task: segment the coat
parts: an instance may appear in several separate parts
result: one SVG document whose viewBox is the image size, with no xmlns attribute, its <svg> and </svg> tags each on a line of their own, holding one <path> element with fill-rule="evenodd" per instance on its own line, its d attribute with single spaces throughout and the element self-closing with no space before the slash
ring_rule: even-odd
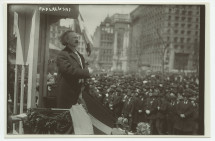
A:
<svg viewBox="0 0 215 141">
<path fill-rule="evenodd" d="M 194 128 L 195 124 L 193 120 L 193 113 L 194 111 L 193 106 L 190 101 L 186 104 L 182 101 L 180 102 L 176 105 L 176 120 L 174 126 L 174 128 L 185 132 L 191 132 Z M 180 114 L 184 114 L 185 116 L 185 118 L 181 118 L 180 115 Z"/>
<path fill-rule="evenodd" d="M 136 99 L 136 101 L 134 103 L 133 119 L 134 124 L 135 123 L 144 122 L 145 120 L 145 110 L 144 112 L 145 106 L 144 108 L 145 104 L 145 100 L 143 99 Z"/>
<path fill-rule="evenodd" d="M 123 106 L 122 113 L 124 116 L 124 117 L 128 118 L 129 117 L 130 119 L 129 115 L 132 115 L 134 106 L 134 104 L 131 98 L 129 99 L 125 102 Z"/>
<path fill-rule="evenodd" d="M 176 112 L 176 106 L 177 102 L 175 101 L 170 101 L 167 105 L 167 120 L 171 122 L 172 123 L 174 123 L 176 119 L 176 115 L 177 117 Z"/>
<path fill-rule="evenodd" d="M 122 109 L 123 107 L 122 96 L 118 95 L 116 96 L 114 96 L 113 103 L 113 108 L 114 112 L 117 117 L 121 116 Z"/>
<path fill-rule="evenodd" d="M 156 119 L 156 113 L 157 109 L 156 111 L 157 105 L 157 100 L 147 99 L 146 101 L 145 110 L 144 108 L 145 115 L 147 120 L 152 120 Z M 150 112 L 150 114 L 146 114 L 146 110 L 149 110 Z"/>
<path fill-rule="evenodd" d="M 70 108 L 77 103 L 81 90 L 81 88 L 83 84 L 84 83 L 79 80 L 81 79 L 85 79 L 91 77 L 87 68 L 85 68 L 85 61 L 83 56 L 79 53 L 78 53 L 80 57 L 82 62 L 83 68 L 81 66 L 80 61 L 75 53 L 68 48 L 67 47 L 59 53 L 57 57 L 57 61 L 56 61 L 58 69 L 57 86 L 57 108 Z"/>
<path fill-rule="evenodd" d="M 159 119 L 164 119 L 166 117 L 167 109 L 167 101 L 159 99 L 158 98 L 157 103 L 156 112 L 157 110 L 156 114 L 156 118 Z M 161 108 L 158 108 L 159 107 Z"/>
</svg>

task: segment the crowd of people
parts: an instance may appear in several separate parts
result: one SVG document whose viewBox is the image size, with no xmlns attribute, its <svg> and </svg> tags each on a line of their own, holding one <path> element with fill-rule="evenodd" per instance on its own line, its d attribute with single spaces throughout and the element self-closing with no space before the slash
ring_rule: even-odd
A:
<svg viewBox="0 0 215 141">
<path fill-rule="evenodd" d="M 145 123 L 149 123 L 152 135 L 193 135 L 198 134 L 199 112 L 198 108 L 199 104 L 199 87 L 198 76 L 194 74 L 190 75 L 176 74 L 153 74 L 140 75 L 132 74 L 128 75 L 116 74 L 111 75 L 107 74 L 94 75 L 88 82 L 88 89 L 89 93 L 105 106 L 111 110 L 116 118 L 117 119 L 121 117 L 128 120 L 128 132 L 136 132 L 138 123 L 144 122 Z"/>
</svg>

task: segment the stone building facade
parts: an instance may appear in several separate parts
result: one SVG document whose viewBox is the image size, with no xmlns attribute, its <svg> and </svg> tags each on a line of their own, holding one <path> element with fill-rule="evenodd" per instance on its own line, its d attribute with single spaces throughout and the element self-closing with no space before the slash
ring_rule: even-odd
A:
<svg viewBox="0 0 215 141">
<path fill-rule="evenodd" d="M 130 64 L 129 68 L 135 69 L 139 69 L 141 67 L 155 71 L 162 71 L 163 67 L 167 71 L 176 71 L 180 70 L 191 71 L 195 70 L 196 61 L 198 57 L 199 44 L 200 26 L 200 7 L 188 5 L 184 6 L 174 5 L 154 5 L 150 6 L 149 5 L 145 6 L 140 6 L 134 10 L 131 14 L 131 43 L 129 59 L 130 60 Z"/>
</svg>

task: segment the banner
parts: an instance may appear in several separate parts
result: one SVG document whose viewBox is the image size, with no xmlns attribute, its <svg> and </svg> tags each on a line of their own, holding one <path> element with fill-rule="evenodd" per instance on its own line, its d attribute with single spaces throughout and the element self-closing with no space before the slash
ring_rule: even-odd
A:
<svg viewBox="0 0 215 141">
<path fill-rule="evenodd" d="M 89 94 L 84 92 L 83 95 L 83 97 L 86 103 L 88 111 L 90 114 L 92 116 L 99 121 L 104 125 L 106 125 L 108 127 L 113 128 L 114 126 L 114 124 L 116 120 L 114 116 L 113 115 L 112 111 L 111 111 L 102 105 L 102 103 L 101 103 L 94 98 Z M 105 126 L 101 126 L 102 129 Z"/>
<path fill-rule="evenodd" d="M 91 48 L 93 48 L 93 43 L 92 38 L 89 33 L 87 29 L 85 23 L 84 25 L 84 21 L 80 13 L 77 19 L 79 29 L 77 30 L 82 33 L 80 34 L 84 35 L 83 36 L 86 43 L 86 50 L 88 54 L 89 57 L 91 53 Z"/>
<path fill-rule="evenodd" d="M 19 31 L 18 22 L 18 15 L 15 11 L 14 13 L 14 31 L 13 32 L 17 38 L 16 53 L 16 64 L 21 65 L 25 64 L 24 63 L 23 58 L 23 54 L 21 40 Z"/>
<path fill-rule="evenodd" d="M 30 59 L 34 59 L 32 58 L 34 53 L 33 51 L 34 43 L 34 37 L 33 39 L 35 32 L 34 34 L 35 24 L 36 11 L 35 10 L 32 18 L 32 24 L 31 28 L 30 32 L 31 30 L 30 35 L 30 39 L 28 52 L 27 56 L 28 54 L 26 63 L 28 66 Z"/>
</svg>

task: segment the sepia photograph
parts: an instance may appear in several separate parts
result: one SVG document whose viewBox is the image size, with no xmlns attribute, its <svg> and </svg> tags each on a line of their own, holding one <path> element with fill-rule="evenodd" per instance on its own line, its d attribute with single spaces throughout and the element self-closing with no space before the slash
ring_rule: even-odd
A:
<svg viewBox="0 0 215 141">
<path fill-rule="evenodd" d="M 200 137 L 205 135 L 205 112 L 205 48 L 206 8 L 205 4 L 85 4 L 28 4 L 6 3 L 7 19 L 7 47 L 7 85 L 6 96 L 7 100 L 5 108 L 6 114 L 6 135 L 12 137 L 16 135 L 36 135 L 87 135 L 95 137 L 99 135 L 112 136 L 148 137 L 153 136 L 196 136 Z"/>
</svg>

